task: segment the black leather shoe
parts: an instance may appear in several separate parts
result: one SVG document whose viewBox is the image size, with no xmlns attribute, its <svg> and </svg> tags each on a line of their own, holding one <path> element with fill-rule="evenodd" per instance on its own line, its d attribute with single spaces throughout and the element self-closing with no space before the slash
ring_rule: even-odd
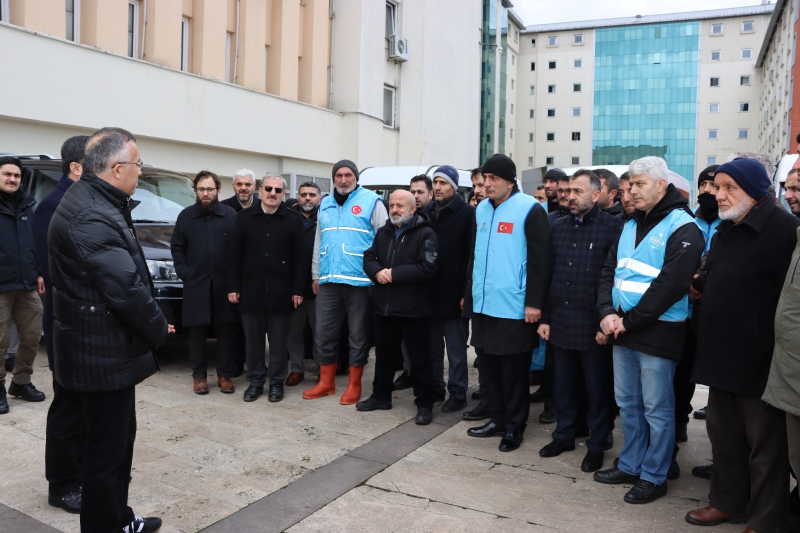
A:
<svg viewBox="0 0 800 533">
<path fill-rule="evenodd" d="M 667 485 L 666 483 L 658 485 L 648 481 L 640 479 L 626 494 L 624 497 L 625 502 L 633 504 L 644 504 L 652 502 L 661 497 L 667 495 Z"/>
<path fill-rule="evenodd" d="M 284 384 L 282 383 L 269 384 L 268 399 L 269 402 L 277 402 L 281 401 L 284 397 Z"/>
<path fill-rule="evenodd" d="M 530 394 L 530 403 L 541 403 L 545 401 L 545 398 L 544 393 L 541 386 L 539 386 L 541 387 L 534 392 Z"/>
<path fill-rule="evenodd" d="M 9 407 L 7 399 L 5 387 L 4 385 L 0 385 L 0 414 L 7 414 L 9 411 Z"/>
<path fill-rule="evenodd" d="M 567 441 L 554 438 L 551 442 L 546 445 L 539 451 L 539 455 L 543 457 L 555 457 L 566 451 L 571 451 L 575 450 L 575 441 Z"/>
<path fill-rule="evenodd" d="M 154 533 L 159 530 L 162 525 L 162 519 L 155 517 L 150 517 L 144 518 L 136 516 L 134 521 L 122 528 L 123 533 Z"/>
<path fill-rule="evenodd" d="M 66 512 L 74 514 L 79 514 L 81 509 L 81 491 L 78 489 L 61 496 L 48 495 L 48 504 L 54 507 L 59 507 L 65 510 Z"/>
<path fill-rule="evenodd" d="M 15 364 L 15 356 L 11 356 L 11 357 L 6 358 L 4 364 L 5 364 L 5 368 L 7 372 L 13 372 L 13 371 Z"/>
<path fill-rule="evenodd" d="M 594 472 L 600 469 L 602 466 L 604 458 L 604 452 L 602 451 L 588 450 L 581 464 L 581 470 L 584 472 Z"/>
<path fill-rule="evenodd" d="M 612 447 L 613 449 L 614 441 L 613 435 L 612 431 L 609 431 L 605 440 L 603 450 L 605 451 L 610 450 Z"/>
<path fill-rule="evenodd" d="M 475 421 L 487 419 L 491 417 L 490 411 L 487 403 L 481 402 L 474 410 L 467 411 L 462 414 L 462 418 L 465 420 Z"/>
<path fill-rule="evenodd" d="M 468 405 L 466 399 L 461 399 L 455 398 L 451 396 L 442 406 L 442 412 L 447 413 L 451 413 L 459 411 L 463 409 Z"/>
<path fill-rule="evenodd" d="M 694 418 L 704 420 L 706 419 L 707 411 L 707 406 L 701 409 L 695 410 L 693 414 Z"/>
<path fill-rule="evenodd" d="M 19 397 L 28 402 L 40 402 L 45 400 L 45 394 L 37 390 L 33 384 L 20 385 L 14 382 L 9 385 L 8 394 L 12 396 Z"/>
<path fill-rule="evenodd" d="M 479 389 L 471 394 L 471 398 L 475 400 L 480 400 L 481 398 L 481 393 Z"/>
<path fill-rule="evenodd" d="M 238 365 L 234 365 L 232 370 L 231 373 L 231 377 L 234 378 L 240 377 L 244 372 L 244 367 L 243 363 Z"/>
<path fill-rule="evenodd" d="M 518 430 L 507 430 L 504 435 L 499 446 L 499 450 L 502 452 L 510 452 L 515 450 L 519 448 L 522 442 L 523 438 L 523 433 Z"/>
<path fill-rule="evenodd" d="M 633 484 L 639 481 L 639 476 L 628 474 L 624 472 L 615 466 L 614 468 L 595 472 L 593 478 L 595 481 L 606 484 Z"/>
<path fill-rule="evenodd" d="M 704 479 L 710 480 L 712 475 L 713 463 L 708 465 L 697 466 L 692 469 L 692 475 Z"/>
<path fill-rule="evenodd" d="M 356 404 L 356 408 L 358 411 L 367 412 L 377 410 L 390 410 L 392 406 L 391 402 L 379 401 L 371 396 L 365 400 L 361 401 Z"/>
<path fill-rule="evenodd" d="M 251 384 L 245 391 L 243 395 L 244 402 L 250 402 L 254 401 L 263 394 L 264 388 L 265 387 L 261 386 Z"/>
<path fill-rule="evenodd" d="M 418 425 L 427 425 L 431 423 L 432 419 L 432 414 L 431 409 L 423 407 L 418 407 L 417 414 L 415 418 L 415 423 Z"/>
<path fill-rule="evenodd" d="M 505 429 L 490 421 L 490 422 L 482 426 L 471 428 L 467 430 L 468 436 L 480 438 L 497 437 L 502 437 L 506 433 Z"/>
<path fill-rule="evenodd" d="M 557 419 L 557 415 L 556 410 L 554 406 L 548 406 L 546 403 L 545 406 L 544 411 L 539 415 L 538 419 L 541 424 L 548 424 L 555 423 Z"/>
<path fill-rule="evenodd" d="M 393 384 L 395 392 L 396 391 L 404 390 L 412 387 L 411 382 L 409 374 L 405 371 L 403 371 L 398 378 L 394 380 Z"/>
<path fill-rule="evenodd" d="M 577 425 L 575 431 L 574 438 L 587 438 L 591 435 L 591 431 L 586 421 L 581 424 Z"/>
<path fill-rule="evenodd" d="M 675 442 L 680 443 L 687 442 L 688 440 L 687 428 L 687 424 L 676 424 L 676 431 Z"/>
</svg>

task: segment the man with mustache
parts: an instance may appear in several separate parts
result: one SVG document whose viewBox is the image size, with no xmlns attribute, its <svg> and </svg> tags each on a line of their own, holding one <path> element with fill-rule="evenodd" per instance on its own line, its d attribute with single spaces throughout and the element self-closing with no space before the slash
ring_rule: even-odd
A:
<svg viewBox="0 0 800 533">
<path fill-rule="evenodd" d="M 629 172 L 625 172 L 620 177 L 619 187 L 620 197 L 620 201 L 624 210 L 616 215 L 624 221 L 627 221 L 636 209 L 635 205 L 631 196 L 631 185 Z"/>
</svg>

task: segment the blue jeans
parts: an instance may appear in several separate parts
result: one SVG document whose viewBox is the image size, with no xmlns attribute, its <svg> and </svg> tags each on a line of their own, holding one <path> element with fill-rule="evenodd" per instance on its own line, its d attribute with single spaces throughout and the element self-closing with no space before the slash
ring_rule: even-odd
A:
<svg viewBox="0 0 800 533">
<path fill-rule="evenodd" d="M 620 454 L 619 469 L 631 475 L 639 475 L 641 479 L 660 485 L 666 482 L 666 474 L 671 463 L 675 437 L 675 423 L 674 419 L 675 403 L 673 384 L 676 362 L 647 354 L 621 346 L 613 346 L 613 357 L 615 394 L 620 411 L 620 419 L 624 437 L 624 444 Z"/>
</svg>

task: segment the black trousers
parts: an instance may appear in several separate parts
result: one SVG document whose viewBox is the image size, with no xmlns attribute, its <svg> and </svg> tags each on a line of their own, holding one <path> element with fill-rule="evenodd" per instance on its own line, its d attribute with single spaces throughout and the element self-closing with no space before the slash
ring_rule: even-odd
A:
<svg viewBox="0 0 800 533">
<path fill-rule="evenodd" d="M 82 499 L 80 519 L 82 533 L 118 533 L 123 525 L 134 520 L 134 513 L 127 503 L 134 444 L 136 432 L 135 399 L 135 388 L 131 388 L 116 391 L 81 393 L 86 427 L 86 438 L 83 445 Z"/>
<path fill-rule="evenodd" d="M 516 354 L 500 355 L 495 355 L 488 353 L 484 350 L 480 356 L 480 369 L 486 384 L 486 390 L 481 390 L 482 400 L 487 401 L 493 422 L 507 430 L 517 430 L 521 432 L 525 430 L 530 409 L 529 386 L 528 375 L 532 355 L 531 351 Z"/>
<path fill-rule="evenodd" d="M 574 441 L 577 424 L 583 417 L 591 430 L 591 435 L 586 444 L 588 449 L 594 451 L 602 451 L 608 433 L 612 428 L 613 415 L 611 409 L 614 392 L 611 383 L 613 363 L 611 346 L 602 346 L 589 350 L 567 350 L 554 346 L 556 406 L 557 410 L 557 427 L 553 437 L 568 442 Z M 582 397 L 589 401 L 582 406 Z"/>
<path fill-rule="evenodd" d="M 264 386 L 268 377 L 270 384 L 281 384 L 287 379 L 289 366 L 288 351 L 288 332 L 291 314 L 287 313 L 242 313 L 242 320 L 247 342 L 247 377 L 251 385 Z M 265 364 L 266 343 L 268 337 L 269 343 L 269 367 Z"/>
<path fill-rule="evenodd" d="M 396 356 L 402 341 L 406 344 L 411 365 L 410 377 L 417 407 L 433 408 L 435 393 L 435 384 L 430 349 L 430 318 L 387 317 L 375 314 L 376 345 L 376 361 L 372 397 L 378 400 L 391 402 L 396 363 Z"/>
<path fill-rule="evenodd" d="M 692 328 L 687 327 L 684 348 L 680 362 L 676 368 L 673 384 L 675 399 L 675 421 L 676 425 L 689 423 L 689 416 L 693 410 L 691 402 L 695 389 L 695 384 L 691 381 L 697 345 L 697 339 L 692 331 Z"/>
<path fill-rule="evenodd" d="M 554 356 L 554 345 L 548 342 L 545 347 L 545 361 L 543 369 L 540 388 L 542 389 L 544 396 L 546 406 L 552 406 L 556 400 L 555 392 L 556 388 L 555 363 Z"/>
<path fill-rule="evenodd" d="M 85 428 L 83 403 L 80 393 L 72 392 L 64 388 L 53 376 L 53 398 L 47 414 L 45 458 L 45 472 L 49 485 L 49 494 L 56 496 L 61 496 L 76 490 L 81 486 L 81 465 L 82 449 L 86 434 Z"/>
<path fill-rule="evenodd" d="M 246 361 L 246 340 L 243 327 L 241 323 L 234 324 L 233 333 L 233 363 L 235 366 L 244 365 Z"/>
<path fill-rule="evenodd" d="M 709 500 L 712 507 L 728 513 L 747 513 L 748 527 L 760 533 L 785 532 L 788 526 L 788 506 L 789 466 L 786 421 L 785 413 L 756 397 L 736 394 L 710 388 L 707 411 L 707 430 L 711 442 L 714 466 L 712 473 Z"/>
<path fill-rule="evenodd" d="M 233 334 L 236 324 L 214 324 L 216 335 L 216 370 L 218 377 L 230 378 L 233 364 Z M 189 326 L 189 358 L 194 378 L 207 378 L 207 363 L 205 355 L 205 347 L 208 336 L 209 325 Z"/>
</svg>

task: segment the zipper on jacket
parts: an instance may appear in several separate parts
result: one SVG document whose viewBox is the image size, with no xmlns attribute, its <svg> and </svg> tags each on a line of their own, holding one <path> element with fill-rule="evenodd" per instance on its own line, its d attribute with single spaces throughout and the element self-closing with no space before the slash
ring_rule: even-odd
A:
<svg viewBox="0 0 800 533">
<path fill-rule="evenodd" d="M 591 258 L 593 246 L 593 243 L 590 243 L 589 250 L 587 257 L 587 268 L 586 266 L 587 273 L 590 269 L 591 265 Z"/>
<path fill-rule="evenodd" d="M 481 313 L 482 315 L 485 304 L 485 292 L 486 278 L 488 274 L 488 258 L 490 251 L 490 246 L 493 224 L 493 219 L 496 212 L 497 208 L 494 208 L 490 222 L 489 239 L 488 237 L 485 263 L 484 276 L 482 291 Z"/>
</svg>

